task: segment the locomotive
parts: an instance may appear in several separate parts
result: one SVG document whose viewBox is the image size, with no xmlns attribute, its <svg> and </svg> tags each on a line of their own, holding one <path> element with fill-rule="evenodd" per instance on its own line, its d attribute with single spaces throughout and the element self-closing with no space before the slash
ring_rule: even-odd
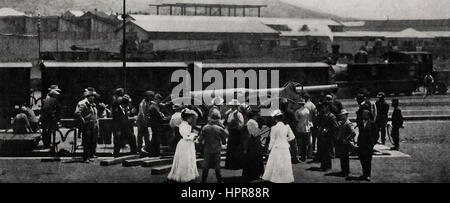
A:
<svg viewBox="0 0 450 203">
<path fill-rule="evenodd" d="M 421 86 L 424 86 L 424 77 L 429 74 L 433 76 L 435 80 L 435 86 L 434 90 L 444 95 L 447 91 L 447 86 L 444 81 L 439 80 L 439 73 L 433 69 L 433 59 L 431 53 L 427 52 L 417 52 L 398 51 L 396 52 L 388 52 L 383 55 L 383 62 L 355 63 L 351 63 L 344 65 L 338 65 L 332 66 L 336 73 L 336 81 L 340 88 L 348 88 L 353 96 L 361 88 L 365 88 L 374 95 L 381 90 L 387 94 L 402 94 L 410 95 Z"/>
</svg>

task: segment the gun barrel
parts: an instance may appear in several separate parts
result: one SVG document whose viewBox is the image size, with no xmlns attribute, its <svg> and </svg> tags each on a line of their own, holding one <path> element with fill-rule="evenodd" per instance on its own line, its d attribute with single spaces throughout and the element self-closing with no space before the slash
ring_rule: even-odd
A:
<svg viewBox="0 0 450 203">
<path fill-rule="evenodd" d="M 310 92 L 327 91 L 334 91 L 338 89 L 338 85 L 336 84 L 332 84 L 334 85 L 322 85 L 310 86 L 296 87 L 296 91 L 298 92 L 303 91 Z"/>
</svg>

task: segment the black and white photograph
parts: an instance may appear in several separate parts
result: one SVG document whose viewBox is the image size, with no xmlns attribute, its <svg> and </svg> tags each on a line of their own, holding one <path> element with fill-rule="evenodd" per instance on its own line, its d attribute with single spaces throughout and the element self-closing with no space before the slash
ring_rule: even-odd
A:
<svg viewBox="0 0 450 203">
<path fill-rule="evenodd" d="M 0 0 L 0 183 L 156 183 L 160 185 L 193 185 L 182 190 L 172 190 L 174 196 L 211 199 L 231 194 L 243 197 L 271 198 L 271 189 L 260 185 L 282 185 L 277 183 L 450 183 L 450 10 L 450 0 Z M 237 184 L 243 184 L 232 192 L 195 190 L 200 186 Z"/>
</svg>

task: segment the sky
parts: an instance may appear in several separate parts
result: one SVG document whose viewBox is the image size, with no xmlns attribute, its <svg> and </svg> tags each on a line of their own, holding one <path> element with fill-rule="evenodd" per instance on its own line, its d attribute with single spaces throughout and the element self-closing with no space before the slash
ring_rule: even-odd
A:
<svg viewBox="0 0 450 203">
<path fill-rule="evenodd" d="M 317 11 L 324 12 L 347 18 L 368 19 L 391 19 L 450 19 L 450 0 L 281 0 L 281 1 Z"/>
</svg>

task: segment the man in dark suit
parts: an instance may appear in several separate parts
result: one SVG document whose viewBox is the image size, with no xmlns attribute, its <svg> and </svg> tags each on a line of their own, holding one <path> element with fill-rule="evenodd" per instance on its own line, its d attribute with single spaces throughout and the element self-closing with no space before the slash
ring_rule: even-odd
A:
<svg viewBox="0 0 450 203">
<path fill-rule="evenodd" d="M 150 143 L 149 154 L 150 157 L 156 157 L 160 155 L 160 148 L 161 138 L 163 133 L 163 129 L 162 127 L 164 120 L 164 116 L 161 112 L 159 106 L 162 99 L 162 97 L 160 94 L 156 94 L 153 100 L 151 100 L 149 110 L 149 119 L 150 117 L 149 124 L 150 126 L 152 131 L 152 135 Z"/>
<path fill-rule="evenodd" d="M 127 140 L 130 147 L 132 155 L 133 154 L 137 153 L 136 139 L 133 132 L 133 122 L 129 119 L 130 115 L 130 111 L 129 107 L 131 100 L 128 95 L 125 95 L 121 98 L 119 107 L 114 110 L 112 114 L 113 125 L 117 127 L 118 131 L 114 138 L 114 156 L 117 157 L 119 156 L 120 150 L 123 145 L 123 141 Z"/>
<path fill-rule="evenodd" d="M 370 181 L 371 173 L 371 164 L 373 152 L 373 149 L 379 137 L 376 125 L 371 119 L 371 112 L 368 110 L 362 110 L 361 115 L 362 119 L 360 132 L 358 136 L 358 141 L 357 139 L 359 149 L 358 150 L 359 154 L 359 158 L 361 163 L 363 174 L 360 178 L 362 180 Z"/>
<path fill-rule="evenodd" d="M 399 135 L 400 137 L 399 130 L 401 128 L 403 128 L 404 119 L 401 111 L 399 108 L 399 100 L 397 99 L 393 99 L 392 101 L 392 105 L 394 108 L 392 116 L 392 126 L 391 135 L 393 139 L 394 145 L 395 146 L 390 149 L 392 150 L 399 150 Z"/>
<path fill-rule="evenodd" d="M 60 94 L 61 90 L 56 85 L 52 85 L 49 89 L 49 93 L 48 93 L 46 98 L 42 101 L 41 114 L 40 121 L 42 125 L 42 140 L 45 148 L 50 148 L 52 137 L 56 137 L 55 132 L 58 128 L 58 123 L 60 119 L 61 107 L 59 103 L 57 98 Z"/>
<path fill-rule="evenodd" d="M 379 92 L 377 96 L 378 97 L 378 101 L 374 104 L 376 104 L 377 112 L 377 116 L 375 119 L 376 125 L 377 123 L 378 132 L 380 133 L 381 137 L 381 141 L 384 146 L 386 139 L 386 127 L 388 120 L 389 105 L 385 100 L 385 96 L 384 92 Z"/>
<path fill-rule="evenodd" d="M 210 120 L 207 125 L 203 128 L 199 137 L 199 142 L 203 145 L 204 149 L 203 154 L 204 152 L 204 166 L 202 176 L 202 183 L 206 182 L 210 168 L 214 168 L 217 180 L 220 184 L 222 182 L 222 178 L 220 169 L 221 169 L 220 165 L 221 159 L 221 146 L 226 143 L 227 132 L 224 128 L 220 121 L 221 117 L 219 111 L 211 113 Z"/>
<path fill-rule="evenodd" d="M 322 171 L 329 171 L 332 167 L 332 145 L 337 133 L 338 133 L 339 127 L 336 116 L 331 113 L 331 103 L 325 102 L 318 106 L 321 114 L 320 119 L 318 122 L 318 128 L 319 132 L 318 139 L 318 154 L 320 158 L 321 163 L 321 167 L 320 167 Z"/>
</svg>

